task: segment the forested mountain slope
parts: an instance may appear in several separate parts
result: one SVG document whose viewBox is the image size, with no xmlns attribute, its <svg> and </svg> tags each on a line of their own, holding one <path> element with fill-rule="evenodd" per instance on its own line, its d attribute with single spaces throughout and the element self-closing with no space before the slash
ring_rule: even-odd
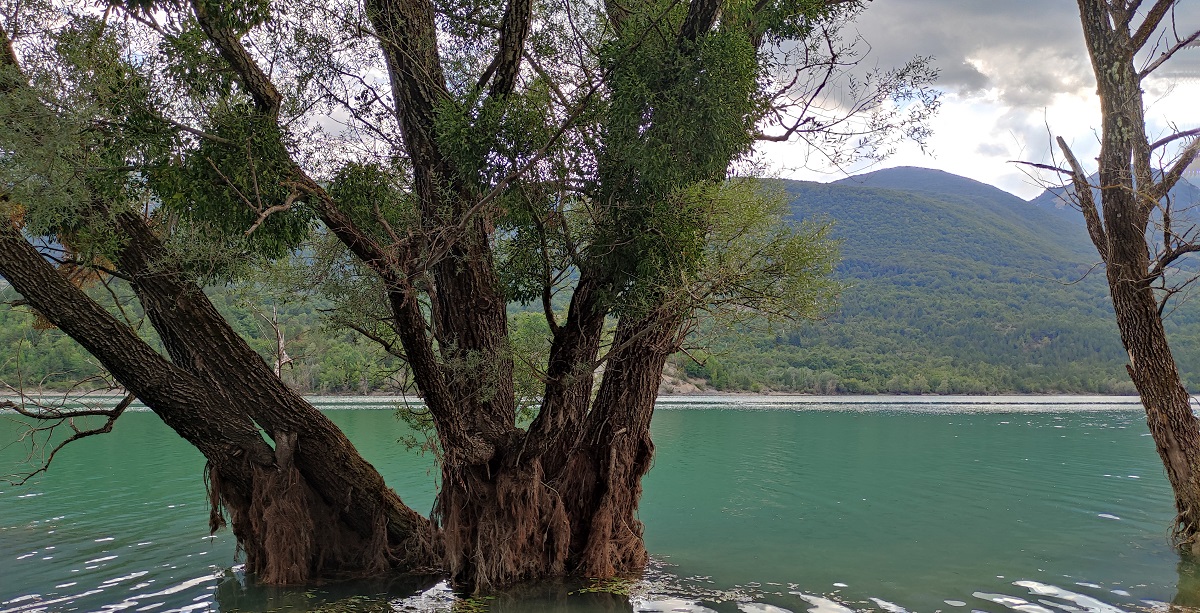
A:
<svg viewBox="0 0 1200 613">
<path fill-rule="evenodd" d="M 828 218 L 842 242 L 842 262 L 837 273 L 846 284 L 838 309 L 822 321 L 758 330 L 704 330 L 695 341 L 708 347 L 674 357 L 675 374 L 689 376 L 701 389 L 833 393 L 875 393 L 1132 392 L 1100 268 L 1077 211 L 1053 208 L 1049 193 L 1027 202 L 993 187 L 941 171 L 897 167 L 831 183 L 785 182 L 795 218 Z M 245 289 L 213 291 L 215 302 L 270 362 L 276 342 L 270 321 L 276 312 L 294 362 L 282 370 L 287 381 L 307 393 L 393 392 L 402 376 L 399 362 L 349 332 L 322 329 L 321 300 L 298 302 L 279 294 L 271 297 Z M 0 380 L 58 387 L 97 369 L 85 353 L 55 330 L 31 331 L 32 316 L 19 310 L 0 309 L 0 346 L 8 349 L 0 365 Z M 1200 317 L 1195 304 L 1185 303 L 1167 319 L 1175 353 L 1188 381 L 1200 389 Z M 0 300 L 12 300 L 16 295 L 0 286 Z"/>
<path fill-rule="evenodd" d="M 678 365 L 692 375 L 705 377 L 717 388 L 866 393 L 1131 392 L 1103 278 L 1082 224 L 1073 218 L 1023 200 L 987 185 L 940 171 L 898 167 L 827 184 L 787 182 L 796 218 L 826 217 L 835 222 L 835 235 L 843 240 L 840 274 L 847 284 L 839 310 L 822 322 L 779 328 L 766 333 L 716 334 L 713 353 L 702 365 L 680 361 Z M 1170 318 L 1176 353 L 1190 381 L 1199 382 L 1200 330 L 1193 305 L 1186 305 Z"/>
</svg>

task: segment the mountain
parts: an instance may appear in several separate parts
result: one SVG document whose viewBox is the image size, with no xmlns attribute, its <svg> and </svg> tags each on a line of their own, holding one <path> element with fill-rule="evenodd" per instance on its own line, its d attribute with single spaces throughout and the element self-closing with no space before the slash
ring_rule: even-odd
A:
<svg viewBox="0 0 1200 613">
<path fill-rule="evenodd" d="M 960 203 L 968 207 L 973 204 L 989 211 L 1032 232 L 1058 236 L 1065 239 L 1071 249 L 1090 256 L 1094 250 L 1083 228 L 1082 215 L 1069 207 L 1061 208 L 1044 206 L 1044 202 L 1036 200 L 1027 202 L 994 186 L 939 170 L 911 167 L 901 167 L 882 170 L 837 181 L 834 185 L 878 188 L 923 193 Z"/>
<path fill-rule="evenodd" d="M 990 186 L 941 171 L 894 167 L 830 184 L 784 181 L 794 218 L 829 220 L 841 245 L 842 260 L 836 273 L 845 284 L 839 307 L 824 320 L 763 328 L 701 329 L 696 343 L 707 347 L 672 357 L 671 372 L 707 390 L 833 393 L 1132 393 L 1101 267 L 1075 210 L 1070 216 L 1045 205 L 1045 199 L 1028 202 Z M 279 303 L 278 315 L 296 361 L 284 374 L 289 383 L 309 393 L 358 393 L 387 390 L 399 364 L 376 346 L 348 332 L 323 328 L 320 302 Z M 0 381 L 15 382 L 18 376 L 61 387 L 96 369 L 92 360 L 55 330 L 30 330 L 34 318 L 22 310 L 0 309 L 0 347 L 12 347 L 14 357 L 0 362 Z M 218 306 L 257 350 L 269 356 L 275 337 L 262 313 L 275 313 L 275 300 L 250 288 L 209 292 Z M 1200 387 L 1200 312 L 1195 304 L 1184 302 L 1165 320 L 1178 363 L 1193 387 Z M 13 290 L 0 288 L 0 301 L 14 299 Z"/>
<path fill-rule="evenodd" d="M 678 367 L 723 389 L 768 389 L 821 392 L 927 392 L 970 393 L 1027 392 L 1131 392 L 1102 269 L 1081 223 L 987 185 L 944 172 L 917 168 L 893 168 L 831 183 L 786 182 L 795 218 L 829 218 L 841 243 L 842 261 L 837 273 L 847 284 L 838 310 L 825 321 L 781 327 L 765 332 L 743 330 L 714 336 L 713 355 L 701 365 L 681 362 Z M 1168 320 L 1179 361 L 1189 379 L 1200 383 L 1200 319 L 1187 304 Z"/>
<path fill-rule="evenodd" d="M 1084 222 L 1082 215 L 1073 205 L 1074 188 L 1070 186 L 1048 188 L 1028 202 L 1033 206 L 1083 226 Z M 1193 176 L 1190 180 L 1186 178 L 1181 179 L 1170 192 L 1173 207 L 1178 211 L 1184 211 L 1188 222 L 1200 222 L 1200 216 L 1193 212 L 1200 203 L 1200 187 L 1191 181 L 1197 178 Z M 1096 203 L 1100 207 L 1100 189 L 1093 188 Z M 1098 175 L 1092 175 L 1088 181 L 1094 185 L 1098 184 Z"/>
</svg>

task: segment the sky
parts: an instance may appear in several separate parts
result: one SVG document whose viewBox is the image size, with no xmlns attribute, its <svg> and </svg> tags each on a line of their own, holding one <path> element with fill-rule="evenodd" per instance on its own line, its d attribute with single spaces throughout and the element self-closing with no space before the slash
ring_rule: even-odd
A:
<svg viewBox="0 0 1200 613">
<path fill-rule="evenodd" d="M 1063 135 L 1085 166 L 1098 154 L 1099 103 L 1089 61 L 1086 54 L 1076 2 L 1068 0 L 873 0 L 852 26 L 871 46 L 865 65 L 882 67 L 898 66 L 914 56 L 932 56 L 940 74 L 936 88 L 942 91 L 941 109 L 932 122 L 933 134 L 927 154 L 914 145 L 901 146 L 893 156 L 868 168 L 821 169 L 799 144 L 771 144 L 760 149 L 775 173 L 783 177 L 820 181 L 838 180 L 852 174 L 896 166 L 919 166 L 939 169 L 988 183 L 1027 199 L 1036 196 L 1050 176 L 1030 177 L 1028 168 L 1009 162 L 1015 159 L 1049 164 L 1052 137 Z M 1144 82 L 1150 136 L 1165 134 L 1173 123 L 1183 129 L 1200 127 L 1200 46 L 1183 50 L 1157 72 L 1161 77 Z M 1182 0 L 1176 14 L 1177 29 L 1184 36 L 1200 28 L 1200 0 Z"/>
</svg>

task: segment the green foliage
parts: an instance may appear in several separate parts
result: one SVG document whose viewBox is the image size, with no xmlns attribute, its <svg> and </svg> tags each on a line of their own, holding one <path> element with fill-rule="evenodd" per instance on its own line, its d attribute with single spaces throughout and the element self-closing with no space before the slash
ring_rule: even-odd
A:
<svg viewBox="0 0 1200 613">
<path fill-rule="evenodd" d="M 401 189 L 406 177 L 399 171 L 387 169 L 376 163 L 349 162 L 340 167 L 334 175 L 327 190 L 330 196 L 338 202 L 339 210 L 351 217 L 358 228 L 379 239 L 386 242 L 392 234 L 402 234 L 416 227 L 417 221 L 416 208 L 410 195 Z"/>
<path fill-rule="evenodd" d="M 703 258 L 711 204 L 708 194 L 724 180 L 730 164 L 749 150 L 762 108 L 759 90 L 757 51 L 741 31 L 720 29 L 691 42 L 662 34 L 658 20 L 682 20 L 681 7 L 664 4 L 650 6 L 629 18 L 620 36 L 602 50 L 602 63 L 608 71 L 608 94 L 598 172 L 604 206 L 594 229 L 593 246 L 617 281 L 623 312 L 637 312 L 697 273 Z"/>
<path fill-rule="evenodd" d="M 252 28 L 269 20 L 271 16 L 271 3 L 267 0 L 206 0 L 199 4 L 202 10 L 216 17 L 217 24 L 243 35 Z M 123 7 L 133 13 L 152 14 L 165 8 L 170 3 L 159 0 L 105 0 L 108 5 Z"/>
<path fill-rule="evenodd" d="M 774 0 L 766 2 L 744 2 L 732 3 L 732 13 L 741 19 L 749 18 L 750 11 L 756 9 L 755 32 L 774 42 L 803 40 L 807 38 L 820 21 L 834 13 L 855 12 L 860 8 L 856 3 L 849 3 L 845 6 L 829 3 L 822 0 Z"/>
<path fill-rule="evenodd" d="M 436 127 L 439 148 L 454 165 L 454 170 L 466 185 L 471 185 L 484 192 L 527 166 L 552 139 L 556 127 L 545 119 L 551 115 L 550 87 L 543 79 L 536 79 L 525 88 L 501 99 L 480 98 L 477 93 L 460 102 L 445 98 L 438 109 Z"/>
<path fill-rule="evenodd" d="M 159 198 L 163 209 L 185 221 L 199 224 L 216 232 L 214 239 L 223 241 L 227 250 L 237 253 L 255 252 L 267 258 L 278 258 L 288 253 L 307 238 L 312 228 L 314 215 L 303 194 L 291 181 L 292 168 L 283 145 L 287 142 L 276 123 L 263 117 L 245 103 L 224 104 L 211 112 L 205 130 L 219 139 L 201 138 L 195 148 L 188 150 L 180 166 L 165 160 L 148 170 L 148 185 Z M 267 213 L 274 207 L 280 207 L 278 211 Z"/>
<path fill-rule="evenodd" d="M 203 99 L 221 99 L 234 95 L 234 79 L 230 71 L 224 69 L 223 61 L 209 42 L 205 34 L 193 18 L 189 18 L 176 36 L 163 38 L 158 44 L 158 52 L 175 60 L 166 64 L 163 69 L 166 76 L 192 96 Z"/>
<path fill-rule="evenodd" d="M 538 313 L 518 312 L 509 316 L 509 340 L 513 357 L 514 368 L 513 379 L 515 393 L 522 419 L 531 419 L 540 403 L 540 397 L 544 387 L 543 376 L 546 371 L 552 337 L 544 316 Z"/>
<path fill-rule="evenodd" d="M 796 218 L 829 217 L 837 225 L 801 225 L 799 233 L 775 222 L 779 195 L 747 181 L 735 181 L 707 193 L 712 223 L 698 279 L 724 280 L 711 312 L 697 332 L 697 340 L 710 348 L 672 358 L 675 371 L 717 390 L 825 393 L 1132 393 L 1102 278 L 1095 274 L 1073 284 L 1090 265 L 1083 231 L 1018 200 L 986 190 L 975 191 L 918 177 L 922 191 L 784 182 Z M 384 321 L 387 310 L 378 284 L 358 269 L 337 243 L 315 243 L 292 268 L 275 268 L 267 275 L 289 285 L 328 279 L 327 294 L 297 302 L 272 300 L 264 285 L 237 294 L 222 290 L 211 294 L 221 311 L 269 362 L 275 339 L 264 318 L 274 301 L 295 363 L 283 370 L 284 379 L 306 393 L 396 392 L 406 381 L 400 361 L 345 327 L 347 323 L 368 327 L 373 335 L 393 339 Z M 99 371 L 85 353 L 56 330 L 31 331 L 32 315 L 20 309 L 0 309 L 0 343 L 14 349 L 0 368 L 0 379 L 15 381 L 18 362 L 26 381 L 57 387 Z M 774 284 L 788 277 L 786 261 L 807 262 L 814 275 L 834 257 L 826 232 L 842 242 L 840 309 L 823 322 L 792 322 L 782 317 L 766 320 L 777 308 L 804 303 Z M 510 341 L 520 398 L 536 397 L 550 334 L 539 310 L 510 315 Z M 1200 319 L 1187 302 L 1165 321 L 1185 378 L 1195 386 L 1200 374 L 1191 365 L 1200 364 Z M 780 259 L 789 248 L 800 254 Z M 802 297 L 805 282 L 794 284 Z"/>
<path fill-rule="evenodd" d="M 702 286 L 694 292 L 710 296 L 706 311 L 719 325 L 752 322 L 768 323 L 817 317 L 828 311 L 842 286 L 830 277 L 838 260 L 838 241 L 831 239 L 831 225 L 815 219 L 788 221 L 787 193 L 772 184 L 752 179 L 735 179 L 709 190 L 710 224 L 705 237 L 703 264 L 699 276 Z"/>
</svg>

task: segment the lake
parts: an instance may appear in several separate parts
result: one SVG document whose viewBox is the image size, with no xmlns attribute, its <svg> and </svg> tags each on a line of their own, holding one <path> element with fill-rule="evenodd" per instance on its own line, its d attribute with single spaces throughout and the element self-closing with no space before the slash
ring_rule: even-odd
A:
<svg viewBox="0 0 1200 613">
<path fill-rule="evenodd" d="M 650 611 L 774 613 L 843 613 L 848 610 L 923 611 L 1088 611 L 1098 613 L 1165 609 L 1169 603 L 1200 606 L 1200 566 L 1180 559 L 1166 541 L 1173 500 L 1136 399 L 1119 397 L 691 397 L 663 399 L 652 423 L 657 454 L 640 510 L 654 563 L 642 581 L 611 586 L 562 582 L 533 586 L 459 607 L 463 611 Z M 61 452 L 50 470 L 22 487 L 0 485 L 0 613 L 44 611 L 426 611 L 449 610 L 454 597 L 438 579 L 391 578 L 302 589 L 270 589 L 247 585 L 235 558 L 234 543 L 228 531 L 207 535 L 201 456 L 146 411 L 123 415 L 111 434 L 83 440 Z M 432 460 L 395 442 L 408 431 L 393 416 L 387 399 L 314 398 L 412 507 L 428 512 L 436 489 Z M 0 475 L 22 470 L 27 449 L 18 444 L 0 450 Z M 0 436 L 13 441 L 19 426 L 0 418 Z"/>
</svg>

